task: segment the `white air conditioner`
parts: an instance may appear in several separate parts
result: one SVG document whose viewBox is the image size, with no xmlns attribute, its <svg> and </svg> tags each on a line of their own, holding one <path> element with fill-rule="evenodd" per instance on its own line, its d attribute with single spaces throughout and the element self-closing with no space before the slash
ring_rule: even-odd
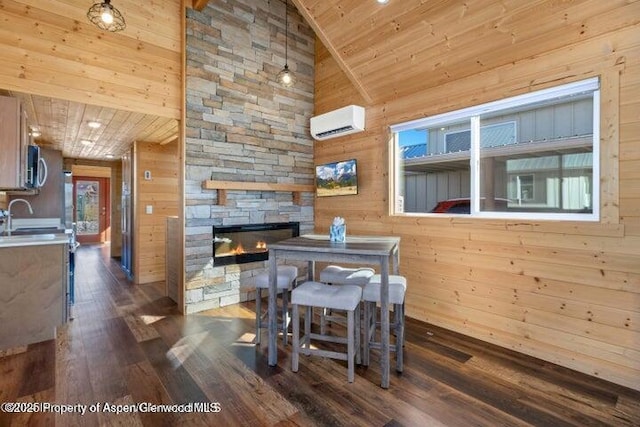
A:
<svg viewBox="0 0 640 427">
<path fill-rule="evenodd" d="M 312 137 L 317 140 L 322 140 L 332 138 L 364 131 L 365 127 L 365 110 L 362 106 L 351 105 L 327 113 L 312 117 L 310 120 L 310 129 Z"/>
</svg>

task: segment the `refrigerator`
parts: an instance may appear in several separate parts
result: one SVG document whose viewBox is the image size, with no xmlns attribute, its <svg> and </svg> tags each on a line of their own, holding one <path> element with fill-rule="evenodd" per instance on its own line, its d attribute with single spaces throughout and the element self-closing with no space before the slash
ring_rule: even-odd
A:
<svg viewBox="0 0 640 427">
<path fill-rule="evenodd" d="M 67 270 L 68 274 L 67 287 L 67 320 L 73 319 L 72 308 L 75 302 L 75 252 L 78 246 L 76 239 L 76 229 L 74 219 L 73 179 L 71 171 L 63 171 L 64 179 L 63 203 L 64 209 L 64 215 L 63 220 L 65 232 L 69 237 L 69 246 Z"/>
<path fill-rule="evenodd" d="M 133 148 L 122 156 L 122 184 L 121 207 L 122 210 L 121 223 L 122 247 L 121 252 L 121 267 L 131 281 L 134 275 L 133 266 L 133 215 L 134 211 L 133 200 L 133 167 L 132 163 L 133 153 Z"/>
</svg>

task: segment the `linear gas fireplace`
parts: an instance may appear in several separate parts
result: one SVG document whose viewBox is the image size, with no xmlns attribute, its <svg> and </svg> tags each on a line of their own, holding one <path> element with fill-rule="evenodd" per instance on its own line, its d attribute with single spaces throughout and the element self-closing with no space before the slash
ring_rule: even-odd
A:
<svg viewBox="0 0 640 427">
<path fill-rule="evenodd" d="M 213 244 L 214 266 L 237 264 L 267 260 L 269 245 L 289 238 L 299 236 L 299 222 L 286 222 L 284 223 L 252 224 L 228 226 L 213 226 Z"/>
</svg>

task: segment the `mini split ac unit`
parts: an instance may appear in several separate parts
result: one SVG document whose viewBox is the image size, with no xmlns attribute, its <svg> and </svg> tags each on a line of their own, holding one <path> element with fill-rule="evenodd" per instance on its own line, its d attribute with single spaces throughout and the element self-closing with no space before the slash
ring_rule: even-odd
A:
<svg viewBox="0 0 640 427">
<path fill-rule="evenodd" d="M 312 117 L 310 120 L 310 129 L 312 137 L 317 140 L 323 140 L 364 131 L 365 127 L 365 110 L 362 106 L 351 105 L 327 113 Z"/>
</svg>

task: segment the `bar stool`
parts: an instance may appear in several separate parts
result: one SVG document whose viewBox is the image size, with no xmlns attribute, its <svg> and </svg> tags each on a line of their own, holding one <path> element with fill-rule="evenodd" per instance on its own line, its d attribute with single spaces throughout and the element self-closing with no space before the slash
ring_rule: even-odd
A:
<svg viewBox="0 0 640 427">
<path fill-rule="evenodd" d="M 333 286 L 317 282 L 309 281 L 300 285 L 293 290 L 291 299 L 292 307 L 293 336 L 292 371 L 297 373 L 299 366 L 299 354 L 314 355 L 347 361 L 348 371 L 348 382 L 353 382 L 355 378 L 355 364 L 360 358 L 360 303 L 362 296 L 362 289 L 356 285 Z M 347 337 L 340 337 L 331 335 L 311 333 L 312 307 L 328 308 L 347 311 Z M 311 339 L 328 342 L 347 344 L 347 353 L 311 348 Z M 306 306 L 304 321 L 304 335 L 300 344 L 300 323 L 299 314 L 300 306 Z"/>
<path fill-rule="evenodd" d="M 329 265 L 320 272 L 319 281 L 325 283 L 344 285 L 351 285 L 364 286 L 368 283 L 370 279 L 375 273 L 374 269 L 366 267 L 348 268 L 336 265 Z"/>
<path fill-rule="evenodd" d="M 396 352 L 396 368 L 397 372 L 403 372 L 404 323 L 405 325 L 404 305 L 407 282 L 405 276 L 393 275 L 389 275 L 389 304 L 393 305 L 394 319 L 390 324 L 390 328 L 394 333 L 396 338 L 395 342 L 395 346 L 390 346 L 390 350 Z M 364 322 L 363 365 L 369 365 L 369 353 L 371 348 L 381 349 L 381 343 L 375 340 L 377 326 L 380 324 L 377 320 L 377 305 L 380 301 L 381 275 L 377 274 L 372 276 L 369 282 L 364 288 L 363 292 L 364 312 Z"/>
<path fill-rule="evenodd" d="M 330 265 L 321 270 L 319 277 L 319 281 L 325 283 L 333 285 L 354 285 L 364 287 L 375 273 L 374 269 L 365 267 L 348 268 L 336 265 Z M 324 334 L 326 331 L 326 322 L 331 321 L 344 322 L 344 318 L 327 313 L 327 309 L 323 309 L 320 320 L 321 333 Z"/>
<path fill-rule="evenodd" d="M 298 267 L 289 265 L 281 265 L 277 267 L 277 292 L 282 294 L 282 324 L 280 328 L 283 332 L 283 341 L 285 345 L 289 342 L 287 333 L 288 325 L 287 319 L 288 317 L 288 292 L 291 287 L 295 287 L 295 283 L 298 276 Z M 268 271 L 255 275 L 256 298 L 256 344 L 260 344 L 261 333 L 261 329 L 268 327 L 262 325 L 262 311 L 261 307 L 262 299 L 262 290 L 269 290 L 269 272 Z"/>
</svg>

